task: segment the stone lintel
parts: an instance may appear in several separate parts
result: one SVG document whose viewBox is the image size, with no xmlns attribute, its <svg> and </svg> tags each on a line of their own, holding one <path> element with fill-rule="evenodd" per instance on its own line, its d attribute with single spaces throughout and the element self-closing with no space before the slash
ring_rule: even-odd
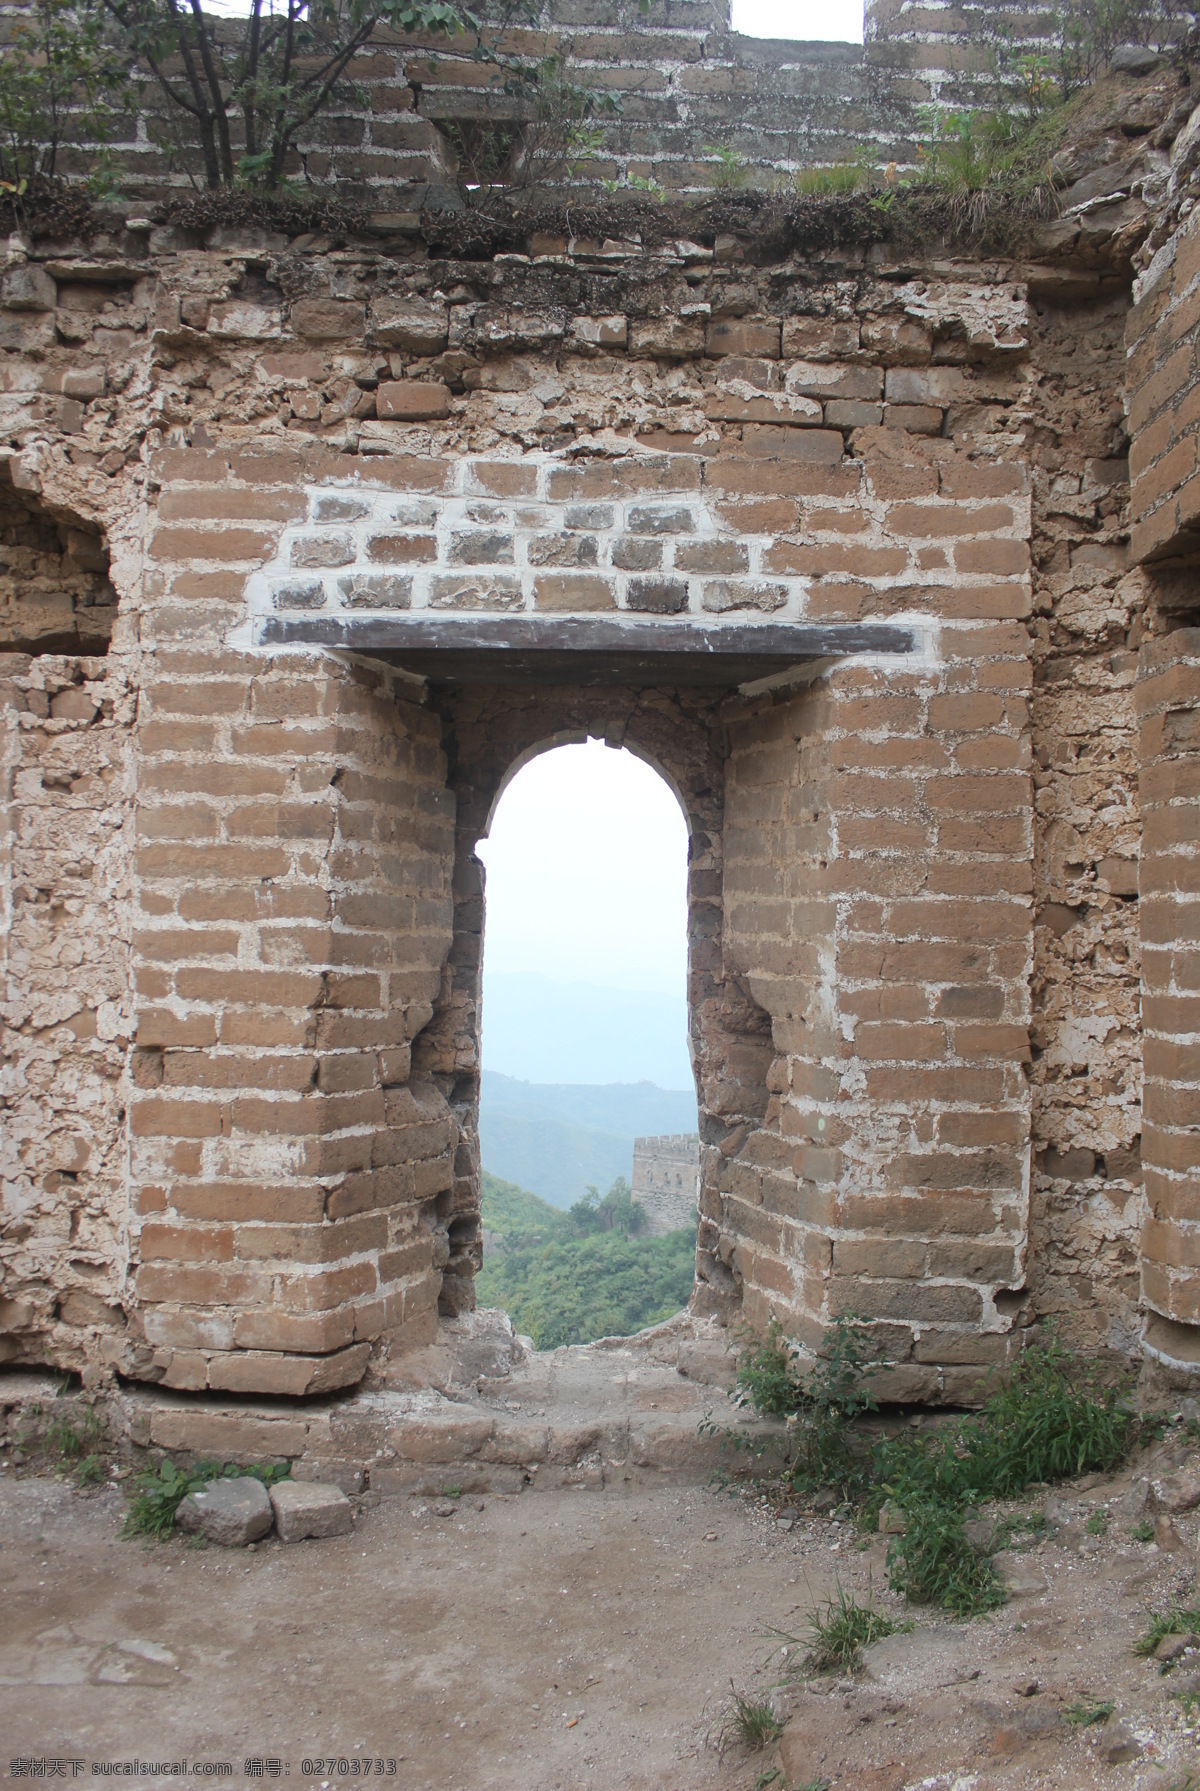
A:
<svg viewBox="0 0 1200 1791">
<path fill-rule="evenodd" d="M 263 618 L 256 624 L 256 643 L 262 646 L 307 645 L 371 654 L 436 683 L 586 682 L 595 684 L 735 686 L 776 675 L 792 665 L 868 654 L 908 654 L 916 647 L 912 630 L 892 624 L 824 625 L 795 622 L 701 624 L 689 621 L 651 622 L 610 617 L 544 618 L 525 616 L 476 617 L 307 615 Z"/>
</svg>

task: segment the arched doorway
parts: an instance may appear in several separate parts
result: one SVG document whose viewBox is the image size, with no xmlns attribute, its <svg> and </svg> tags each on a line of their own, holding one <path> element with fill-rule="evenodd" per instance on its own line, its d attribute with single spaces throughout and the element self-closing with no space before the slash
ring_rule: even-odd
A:
<svg viewBox="0 0 1200 1791">
<path fill-rule="evenodd" d="M 475 1277 L 483 1262 L 479 1133 L 485 865 L 477 843 L 486 840 L 503 793 L 525 766 L 558 747 L 602 741 L 608 749 L 627 748 L 676 799 L 687 833 L 686 955 L 687 1044 L 699 1107 L 700 1200 L 692 1310 L 714 1312 L 740 1300 L 740 1285 L 721 1223 L 721 1184 L 727 1172 L 722 1147 L 733 1148 L 760 1124 L 768 1104 L 767 1075 L 773 1052 L 769 1018 L 753 1000 L 736 966 L 727 961 L 723 940 L 726 733 L 721 710 L 724 692 L 555 684 L 445 687 L 438 695 L 450 786 L 455 802 L 454 936 L 433 1018 L 413 1045 L 413 1074 L 430 1078 L 449 1102 L 459 1125 L 452 1189 L 439 1198 L 435 1224 L 445 1237 L 439 1310 L 446 1317 L 474 1307 Z"/>
<path fill-rule="evenodd" d="M 500 1305 L 543 1348 L 636 1331 L 686 1306 L 693 1283 L 699 1144 L 687 1014 L 687 823 L 677 794 L 644 756 L 595 738 L 523 755 L 505 779 L 476 852 L 487 870 L 480 1119 L 483 1268 L 476 1292 L 481 1304 Z"/>
</svg>

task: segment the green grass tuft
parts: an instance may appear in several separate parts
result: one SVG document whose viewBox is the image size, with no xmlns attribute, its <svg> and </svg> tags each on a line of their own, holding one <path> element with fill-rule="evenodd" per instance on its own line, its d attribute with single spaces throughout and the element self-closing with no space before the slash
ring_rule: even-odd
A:
<svg viewBox="0 0 1200 1791">
<path fill-rule="evenodd" d="M 760 1751 L 779 1738 L 784 1727 L 769 1702 L 749 1700 L 735 1688 L 731 1682 L 731 1707 L 725 1723 L 725 1739 L 740 1742 L 748 1751 Z"/>
<path fill-rule="evenodd" d="M 896 1632 L 897 1624 L 884 1613 L 870 1604 L 861 1604 L 838 1583 L 836 1594 L 822 1609 L 815 1609 L 807 1620 L 813 1644 L 805 1658 L 805 1666 L 815 1672 L 854 1672 L 862 1665 L 862 1649 Z"/>
<path fill-rule="evenodd" d="M 1115 1703 L 1110 1700 L 1098 1700 L 1088 1697 L 1081 1697 L 1063 1710 L 1064 1720 L 1073 1727 L 1086 1728 L 1106 1722 L 1115 1709 Z"/>
<path fill-rule="evenodd" d="M 1148 1630 L 1133 1644 L 1133 1651 L 1137 1656 L 1151 1657 L 1161 1642 L 1169 1636 L 1195 1633 L 1200 1634 L 1200 1609 L 1172 1606 L 1162 1612 L 1151 1612 Z"/>
</svg>

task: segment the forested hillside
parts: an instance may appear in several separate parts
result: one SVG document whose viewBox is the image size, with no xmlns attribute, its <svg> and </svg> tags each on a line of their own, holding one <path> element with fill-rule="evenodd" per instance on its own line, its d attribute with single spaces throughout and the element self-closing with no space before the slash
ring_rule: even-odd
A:
<svg viewBox="0 0 1200 1791">
<path fill-rule="evenodd" d="M 535 1084 L 485 1069 L 482 1077 L 480 1127 L 482 1154 L 491 1171 L 563 1209 L 581 1197 L 589 1184 L 607 1188 L 618 1176 L 630 1177 L 635 1136 L 695 1132 L 697 1125 L 695 1094 L 663 1088 L 647 1082 L 598 1085 L 576 1084 Z"/>
<path fill-rule="evenodd" d="M 485 1171 L 483 1177 L 484 1266 L 476 1284 L 479 1305 L 504 1307 L 518 1331 L 531 1337 L 541 1350 L 611 1335 L 626 1335 L 664 1319 L 685 1306 L 693 1286 L 695 1229 L 652 1238 L 639 1235 L 641 1214 L 623 1178 L 617 1179 L 602 1200 L 593 1191 L 566 1212 L 558 1211 L 534 1195 Z"/>
</svg>

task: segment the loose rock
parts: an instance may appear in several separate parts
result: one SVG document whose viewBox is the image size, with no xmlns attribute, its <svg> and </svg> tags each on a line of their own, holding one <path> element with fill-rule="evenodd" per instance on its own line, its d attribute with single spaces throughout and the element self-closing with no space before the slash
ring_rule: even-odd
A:
<svg viewBox="0 0 1200 1791">
<path fill-rule="evenodd" d="M 1041 1569 L 1029 1559 L 1002 1554 L 994 1562 L 995 1570 L 1010 1599 L 1040 1595 L 1047 1590 L 1047 1581 Z"/>
<path fill-rule="evenodd" d="M 284 1481 L 270 1488 L 270 1502 L 274 1510 L 276 1527 L 281 1540 L 290 1543 L 309 1538 L 324 1538 L 349 1532 L 352 1527 L 352 1509 L 349 1501 L 337 1486 L 324 1483 L 303 1483 Z"/>
<path fill-rule="evenodd" d="M 1170 1516 L 1164 1514 L 1155 1519 L 1154 1528 L 1154 1540 L 1160 1551 L 1166 1553 L 1177 1553 L 1185 1546 Z"/>
<path fill-rule="evenodd" d="M 273 1518 L 271 1499 L 261 1481 L 251 1476 L 210 1481 L 182 1501 L 176 1512 L 176 1523 L 182 1530 L 202 1536 L 205 1540 L 227 1547 L 246 1546 L 271 1531 Z"/>
<path fill-rule="evenodd" d="M 1122 1764 L 1138 1759 L 1142 1752 L 1141 1744 L 1123 1722 L 1110 1720 L 1105 1726 L 1101 1734 L 1100 1743 L 1100 1757 L 1110 1764 Z"/>
</svg>

